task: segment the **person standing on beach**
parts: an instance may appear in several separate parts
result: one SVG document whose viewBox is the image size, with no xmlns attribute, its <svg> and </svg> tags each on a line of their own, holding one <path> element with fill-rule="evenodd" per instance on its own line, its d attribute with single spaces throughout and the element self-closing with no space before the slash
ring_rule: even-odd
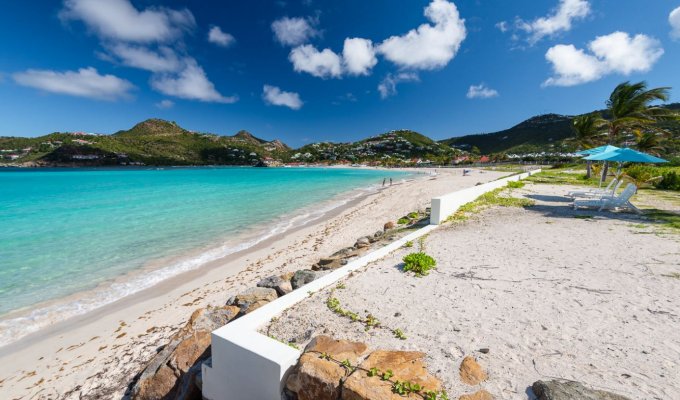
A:
<svg viewBox="0 0 680 400">
<path fill-rule="evenodd" d="M 382 184 L 383 188 L 385 186 L 386 182 L 386 178 L 384 178 Z"/>
<path fill-rule="evenodd" d="M 390 186 L 392 186 L 392 178 L 390 178 Z"/>
</svg>

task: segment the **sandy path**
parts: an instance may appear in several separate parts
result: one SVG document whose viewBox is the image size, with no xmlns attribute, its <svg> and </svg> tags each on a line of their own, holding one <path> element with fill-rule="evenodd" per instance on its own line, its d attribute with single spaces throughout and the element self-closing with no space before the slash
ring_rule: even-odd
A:
<svg viewBox="0 0 680 400">
<path fill-rule="evenodd" d="M 324 220 L 265 242 L 247 252 L 231 256 L 203 268 L 169 280 L 150 289 L 80 317 L 74 318 L 27 337 L 16 343 L 0 349 L 0 399 L 120 398 L 130 380 L 180 326 L 184 325 L 193 310 L 211 304 L 222 304 L 230 297 L 268 275 L 309 267 L 321 257 L 329 255 L 343 247 L 351 246 L 358 237 L 375 232 L 387 221 L 396 219 L 410 211 L 427 207 L 432 197 L 498 178 L 508 173 L 476 172 L 471 177 L 463 177 L 461 170 L 440 170 L 439 176 L 399 184 L 365 198 Z"/>
<path fill-rule="evenodd" d="M 576 380 L 592 387 L 616 392 L 634 399 L 680 399 L 680 235 L 665 233 L 649 221 L 630 215 L 605 213 L 595 218 L 581 218 L 599 214 L 591 211 L 572 211 L 562 196 L 570 188 L 565 186 L 528 185 L 513 193 L 537 200 L 533 208 L 497 208 L 486 210 L 469 221 L 435 230 L 425 241 L 426 251 L 438 261 L 438 268 L 428 276 L 419 279 L 400 271 L 401 258 L 415 249 L 401 249 L 344 282 L 346 288 L 334 292 L 342 307 L 364 316 L 369 312 L 390 329 L 401 328 L 409 338 L 405 342 L 396 338 L 386 330 L 364 331 L 364 327 L 332 313 L 325 304 L 329 291 L 322 291 L 287 312 L 270 327 L 269 332 L 281 340 L 294 341 L 303 347 L 311 337 L 323 333 L 338 338 L 363 341 L 373 348 L 418 350 L 427 352 L 429 368 L 444 381 L 452 399 L 477 389 L 463 385 L 458 378 L 458 367 L 464 355 L 473 354 L 489 373 L 490 379 L 480 385 L 501 399 L 532 399 L 527 389 L 535 380 L 557 377 Z M 488 355 L 478 351 L 488 347 Z"/>
</svg>

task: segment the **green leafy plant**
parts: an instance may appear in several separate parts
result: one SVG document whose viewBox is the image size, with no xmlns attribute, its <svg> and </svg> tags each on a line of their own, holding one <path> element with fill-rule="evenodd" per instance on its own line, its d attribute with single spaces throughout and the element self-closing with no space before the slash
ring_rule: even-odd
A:
<svg viewBox="0 0 680 400">
<path fill-rule="evenodd" d="M 372 367 L 374 368 L 369 369 L 367 373 L 368 376 L 371 377 L 377 376 L 379 375 L 379 371 L 376 367 Z"/>
<path fill-rule="evenodd" d="M 414 244 L 413 245 L 413 241 L 407 241 L 404 245 L 405 248 L 412 248 Z"/>
<path fill-rule="evenodd" d="M 400 329 L 398 328 L 393 330 L 393 335 L 394 333 L 395 337 L 401 340 L 406 340 L 407 338 L 403 331 Z"/>
<path fill-rule="evenodd" d="M 509 181 L 507 185 L 508 188 L 515 189 L 523 188 L 525 185 L 525 183 L 521 181 Z"/>
<path fill-rule="evenodd" d="M 396 222 L 400 225 L 408 224 L 410 221 L 410 219 L 405 217 L 402 217 Z"/>
<path fill-rule="evenodd" d="M 415 219 L 419 217 L 419 213 L 417 212 L 412 212 L 407 215 L 407 217 L 410 219 Z"/>
<path fill-rule="evenodd" d="M 390 369 L 389 369 L 384 372 L 383 373 L 381 379 L 384 381 L 386 381 L 390 379 L 394 374 L 392 370 Z"/>
<path fill-rule="evenodd" d="M 339 283 L 336 285 L 336 289 L 345 289 L 346 287 L 344 283 Z"/>
<path fill-rule="evenodd" d="M 416 276 L 423 276 L 428 275 L 430 270 L 436 268 L 436 261 L 430 256 L 422 252 L 412 253 L 408 255 L 403 258 L 404 265 L 403 270 L 406 272 L 414 272 Z"/>
</svg>

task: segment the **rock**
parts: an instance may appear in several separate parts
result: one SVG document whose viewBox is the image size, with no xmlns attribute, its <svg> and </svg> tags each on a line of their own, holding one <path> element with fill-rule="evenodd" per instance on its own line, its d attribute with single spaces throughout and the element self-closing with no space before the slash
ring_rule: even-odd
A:
<svg viewBox="0 0 680 400">
<path fill-rule="evenodd" d="M 298 400 L 335 400 L 339 398 L 341 380 L 345 378 L 347 370 L 335 362 L 319 357 L 324 353 L 336 360 L 349 360 L 352 365 L 357 365 L 359 357 L 365 354 L 368 348 L 365 344 L 361 343 L 342 340 L 334 340 L 326 336 L 318 336 L 309 343 L 295 368 L 286 381 L 286 389 L 296 394 Z"/>
<path fill-rule="evenodd" d="M 376 238 L 381 238 L 384 234 L 384 232 L 379 230 L 380 231 L 376 231 L 373 236 Z"/>
<path fill-rule="evenodd" d="M 465 383 L 469 385 L 476 385 L 487 379 L 488 377 L 486 373 L 477 362 L 474 358 L 470 356 L 466 356 L 461 363 L 459 371 L 461 380 Z"/>
<path fill-rule="evenodd" d="M 540 381 L 533 382 L 532 389 L 538 400 L 630 400 L 629 398 L 609 392 L 589 389 L 578 382 L 553 380 L 548 382 Z"/>
<path fill-rule="evenodd" d="M 328 258 L 323 258 L 319 260 L 320 261 L 311 268 L 314 270 L 329 270 L 336 269 L 340 267 L 345 264 L 342 263 L 343 259 L 338 258 L 334 257 Z"/>
<path fill-rule="evenodd" d="M 294 272 L 287 272 L 279 276 L 284 280 L 289 281 L 293 278 Z"/>
<path fill-rule="evenodd" d="M 172 399 L 176 400 L 201 399 L 201 391 L 197 384 L 197 377 L 201 369 L 201 363 L 210 356 L 210 348 L 211 332 L 237 317 L 240 309 L 234 306 L 216 307 L 210 307 L 197 310 L 193 313 L 188 323 L 174 335 L 170 339 L 169 343 L 153 358 L 141 373 L 131 389 L 131 399 L 136 400 Z"/>
<path fill-rule="evenodd" d="M 479 351 L 480 352 L 484 354 L 488 354 L 490 351 L 490 349 L 488 348 L 480 348 Z"/>
<path fill-rule="evenodd" d="M 355 246 L 357 249 L 369 247 L 371 242 L 370 243 L 370 239 L 367 237 L 361 237 L 356 241 Z"/>
<path fill-rule="evenodd" d="M 291 280 L 292 287 L 294 290 L 299 288 L 315 280 L 317 276 L 316 271 L 308 270 L 297 270 Z"/>
<path fill-rule="evenodd" d="M 490 393 L 485 390 L 480 390 L 476 392 L 471 394 L 466 394 L 459 397 L 459 400 L 494 400 L 494 398 Z"/>
<path fill-rule="evenodd" d="M 243 315 L 253 311 L 270 302 L 278 298 L 277 292 L 275 289 L 262 287 L 253 287 L 235 296 L 229 305 L 233 305 L 238 307 Z"/>
<path fill-rule="evenodd" d="M 331 257 L 341 257 L 339 258 L 349 257 L 353 255 L 353 253 L 357 250 L 353 247 L 349 247 L 340 250 L 332 254 Z"/>
<path fill-rule="evenodd" d="M 258 288 L 259 287 L 275 289 L 279 297 L 289 293 L 293 290 L 290 280 L 286 280 L 279 276 L 271 276 L 261 280 L 261 281 L 257 283 Z"/>
<path fill-rule="evenodd" d="M 404 397 L 392 392 L 392 384 L 396 381 L 406 381 L 419 384 L 423 387 L 423 391 L 439 391 L 442 386 L 441 381 L 428 373 L 423 360 L 425 356 L 423 352 L 401 351 L 389 351 L 380 350 L 372 352 L 367 359 L 360 364 L 361 369 L 350 375 L 343 384 L 341 400 L 395 400 L 407 398 L 412 399 L 422 399 L 422 397 L 412 394 L 408 397 Z M 389 369 L 394 373 L 390 381 L 384 381 L 378 376 L 369 377 L 366 371 L 372 368 L 376 368 L 382 373 Z"/>
<path fill-rule="evenodd" d="M 396 226 L 394 222 L 390 221 L 384 224 L 384 230 L 386 231 L 390 229 L 394 229 Z"/>
</svg>

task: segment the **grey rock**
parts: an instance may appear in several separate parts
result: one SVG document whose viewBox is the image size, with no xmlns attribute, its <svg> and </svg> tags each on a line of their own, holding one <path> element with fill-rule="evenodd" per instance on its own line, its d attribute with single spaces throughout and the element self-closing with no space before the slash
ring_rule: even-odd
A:
<svg viewBox="0 0 680 400">
<path fill-rule="evenodd" d="M 352 255 L 355 250 L 356 249 L 352 247 L 348 247 L 340 250 L 332 254 L 331 257 L 347 257 Z"/>
<path fill-rule="evenodd" d="M 367 237 L 362 237 L 358 239 L 355 244 L 355 247 L 359 249 L 362 248 L 369 247 L 371 242 L 369 238 Z"/>
<path fill-rule="evenodd" d="M 246 314 L 253 311 L 262 306 L 278 298 L 277 292 L 275 289 L 262 287 L 254 287 L 246 290 L 236 296 L 232 305 L 234 305 L 240 308 L 242 314 Z"/>
<path fill-rule="evenodd" d="M 550 380 L 552 381 L 537 381 L 532 384 L 532 389 L 538 400 L 630 400 L 629 398 L 606 391 L 589 389 L 578 382 L 570 381 Z"/>
<path fill-rule="evenodd" d="M 257 283 L 258 287 L 274 289 L 277 292 L 278 296 L 282 296 L 291 292 L 293 289 L 290 281 L 286 280 L 279 276 L 271 276 L 261 280 L 261 281 Z"/>
<path fill-rule="evenodd" d="M 297 270 L 291 280 L 292 288 L 297 289 L 315 280 L 317 276 L 316 272 L 311 270 Z"/>
</svg>

